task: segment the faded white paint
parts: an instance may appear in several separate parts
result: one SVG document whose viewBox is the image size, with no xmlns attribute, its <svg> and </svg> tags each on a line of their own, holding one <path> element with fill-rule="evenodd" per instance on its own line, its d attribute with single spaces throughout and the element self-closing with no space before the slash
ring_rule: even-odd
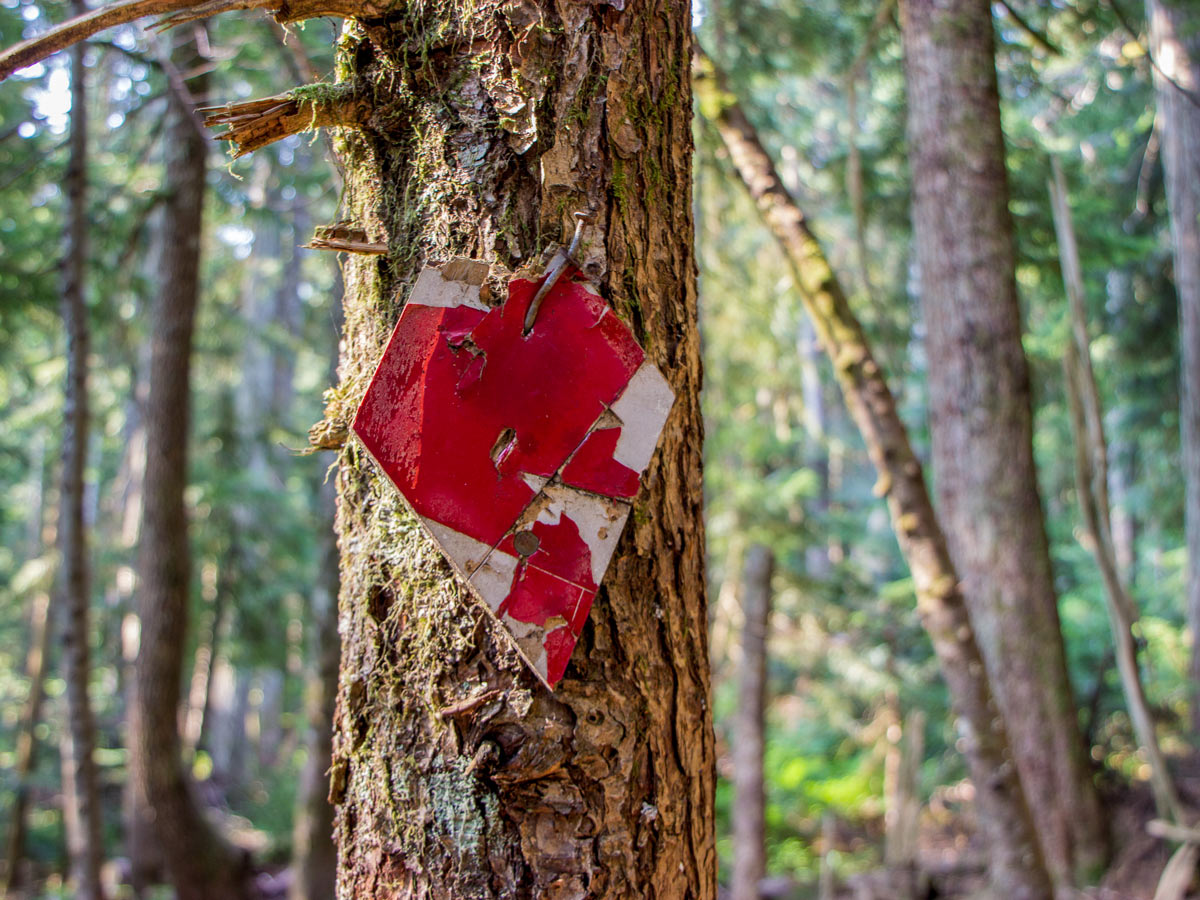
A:
<svg viewBox="0 0 1200 900">
<path fill-rule="evenodd" d="M 546 524 L 558 524 L 563 513 L 567 514 L 579 530 L 581 537 L 588 546 L 591 554 L 591 570 L 594 583 L 599 586 L 610 561 L 630 510 L 630 506 L 626 503 L 581 491 L 561 483 L 557 482 L 547 486 L 544 493 L 549 502 L 538 516 L 538 520 Z"/>
<path fill-rule="evenodd" d="M 640 475 L 648 465 L 674 401 L 674 393 L 662 374 L 654 365 L 647 361 L 635 373 L 623 393 L 612 405 L 611 409 L 621 419 L 623 426 L 613 454 L 614 459 Z"/>
<path fill-rule="evenodd" d="M 466 578 L 473 574 L 488 556 L 492 549 L 489 545 L 470 537 L 447 526 L 426 517 L 421 517 L 422 523 L 457 570 Z"/>
<path fill-rule="evenodd" d="M 499 550 L 492 550 L 482 565 L 477 568 L 468 582 L 494 613 L 511 591 L 518 563 L 517 558 Z"/>
<path fill-rule="evenodd" d="M 475 282 L 476 272 L 460 265 L 458 260 L 454 260 L 444 266 L 454 275 L 463 274 L 467 280 L 457 280 L 444 278 L 442 269 L 431 267 L 424 268 L 419 275 L 407 303 L 432 307 L 451 308 L 465 306 L 485 312 L 490 308 L 480 299 L 480 282 Z M 486 273 L 486 267 L 482 270 Z"/>
</svg>

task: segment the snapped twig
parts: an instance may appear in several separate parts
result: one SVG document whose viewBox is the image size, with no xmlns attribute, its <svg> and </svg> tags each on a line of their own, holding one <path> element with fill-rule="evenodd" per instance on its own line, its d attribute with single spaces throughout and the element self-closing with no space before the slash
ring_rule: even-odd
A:
<svg viewBox="0 0 1200 900">
<path fill-rule="evenodd" d="M 359 127 L 366 121 L 370 108 L 366 100 L 356 97 L 351 84 L 318 84 L 296 89 L 288 93 L 255 100 L 232 102 L 224 106 L 200 109 L 207 127 L 228 126 L 217 138 L 233 143 L 233 157 L 239 157 L 290 135 L 326 127 Z"/>
<path fill-rule="evenodd" d="M 317 227 L 311 240 L 305 247 L 311 249 L 377 255 L 385 254 L 388 248 L 386 243 L 370 241 L 365 230 L 344 222 L 340 222 L 335 224 Z"/>
</svg>

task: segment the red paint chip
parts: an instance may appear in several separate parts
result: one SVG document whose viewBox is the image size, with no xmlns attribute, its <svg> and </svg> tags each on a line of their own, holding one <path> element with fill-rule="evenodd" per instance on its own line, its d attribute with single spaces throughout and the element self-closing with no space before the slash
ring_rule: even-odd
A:
<svg viewBox="0 0 1200 900">
<path fill-rule="evenodd" d="M 458 259 L 441 267 L 427 267 L 419 276 L 355 418 L 354 432 L 418 515 L 450 561 L 509 632 L 522 655 L 550 688 L 560 681 L 629 512 L 629 506 L 673 402 L 672 391 L 623 323 L 588 285 L 563 278 L 546 297 L 530 335 L 522 334 L 525 313 L 539 284 L 513 278 L 505 304 L 490 309 L 478 299 L 486 265 Z"/>
</svg>

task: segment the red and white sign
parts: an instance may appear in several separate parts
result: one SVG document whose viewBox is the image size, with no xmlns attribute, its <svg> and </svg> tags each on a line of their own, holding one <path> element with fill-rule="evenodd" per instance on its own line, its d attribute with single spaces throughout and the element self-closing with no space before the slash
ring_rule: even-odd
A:
<svg viewBox="0 0 1200 900">
<path fill-rule="evenodd" d="M 409 503 L 450 562 L 511 635 L 521 654 L 549 688 L 560 682 L 618 540 L 675 395 L 626 326 L 574 269 L 569 269 L 546 296 L 530 333 L 522 333 L 526 312 L 539 286 L 535 281 L 512 279 L 504 305 L 490 308 L 479 296 L 488 265 L 464 259 L 422 270 L 357 413 L 352 430 Z"/>
</svg>

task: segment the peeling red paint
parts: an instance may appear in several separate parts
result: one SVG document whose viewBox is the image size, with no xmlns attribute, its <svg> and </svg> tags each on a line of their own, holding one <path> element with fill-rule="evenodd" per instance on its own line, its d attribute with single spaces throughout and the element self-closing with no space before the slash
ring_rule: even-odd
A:
<svg viewBox="0 0 1200 900">
<path fill-rule="evenodd" d="M 564 482 L 603 495 L 617 497 L 634 497 L 638 490 L 641 474 L 614 460 L 613 456 L 621 431 L 620 427 L 598 429 L 591 433 L 563 469 L 561 477 Z"/>
<path fill-rule="evenodd" d="M 637 386 L 645 383 L 644 353 L 627 327 L 587 285 L 564 276 L 547 295 L 530 335 L 521 334 L 525 314 L 538 283 L 514 278 L 504 305 L 489 310 L 478 299 L 478 287 L 443 279 L 438 268 L 423 271 L 393 333 L 355 419 L 354 432 L 439 541 L 444 552 L 508 629 L 535 670 L 551 687 L 561 678 L 629 509 L 624 499 L 636 495 L 640 473 L 613 458 L 622 439 L 622 422 L 611 409 L 615 403 L 633 417 L 646 452 L 635 464 L 645 465 L 670 406 L 670 390 L 665 385 L 653 396 L 626 389 L 637 372 Z M 530 650 L 530 627 L 543 628 L 539 651 Z"/>
</svg>

